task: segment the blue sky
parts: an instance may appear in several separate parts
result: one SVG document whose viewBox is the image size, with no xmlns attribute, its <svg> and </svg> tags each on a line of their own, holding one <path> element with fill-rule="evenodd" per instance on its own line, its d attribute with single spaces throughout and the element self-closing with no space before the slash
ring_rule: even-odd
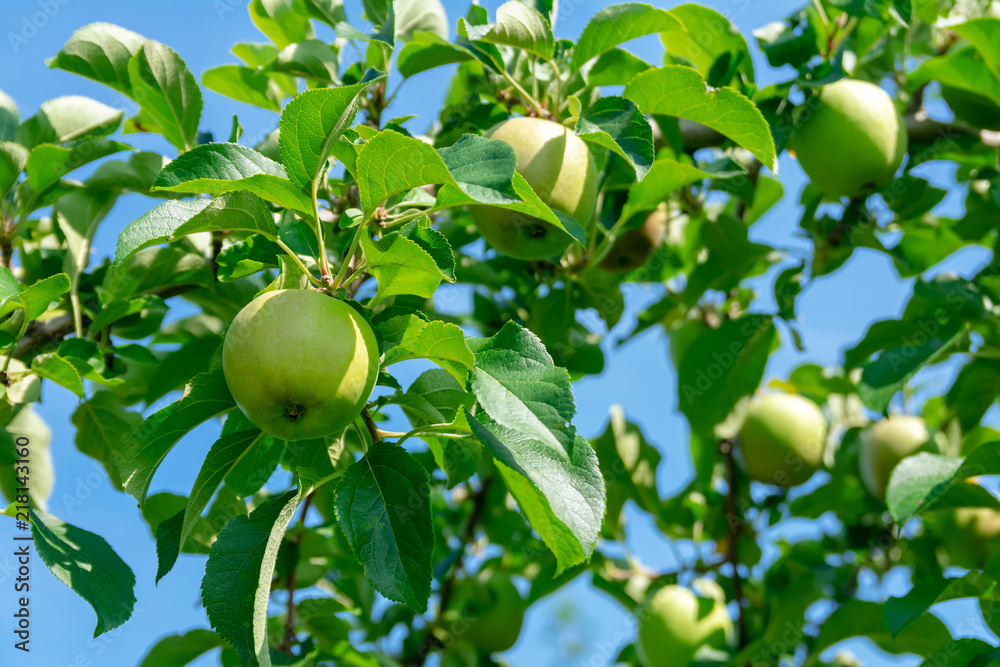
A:
<svg viewBox="0 0 1000 667">
<path fill-rule="evenodd" d="M 69 418 L 76 401 L 73 394 L 48 384 L 39 411 L 52 428 L 57 477 L 49 509 L 63 519 L 104 536 L 136 572 L 138 603 L 133 617 L 124 627 L 93 639 L 94 616 L 90 606 L 55 579 L 37 559 L 33 571 L 33 651 L 28 661 L 5 639 L 0 645 L 0 664 L 45 666 L 134 665 L 160 636 L 208 625 L 197 596 L 205 558 L 184 555 L 158 589 L 153 583 L 156 566 L 154 544 L 132 498 L 112 490 L 99 466 L 75 450 Z M 209 67 L 235 61 L 227 50 L 236 41 L 265 41 L 249 20 L 245 0 L 176 0 L 169 2 L 113 0 L 6 0 L 0 43 L 0 88 L 16 100 L 24 118 L 34 113 L 40 103 L 56 95 L 82 94 L 131 112 L 130 102 L 103 86 L 44 65 L 77 27 L 96 21 L 112 22 L 168 44 L 180 53 L 197 78 Z M 650 331 L 620 349 L 612 341 L 630 328 L 636 312 L 658 295 L 654 289 L 629 289 L 626 294 L 628 313 L 606 342 L 607 364 L 604 373 L 575 384 L 578 429 L 589 437 L 602 432 L 611 404 L 619 403 L 665 456 L 658 481 L 663 495 L 683 488 L 690 473 L 687 424 L 676 410 L 676 379 L 668 361 L 666 336 L 660 331 Z M 913 282 L 900 280 L 887 256 L 860 249 L 842 269 L 811 284 L 797 305 L 807 350 L 796 353 L 783 330 L 783 347 L 772 359 L 767 376 L 782 377 L 805 360 L 834 365 L 873 321 L 900 315 Z M 531 609 L 521 639 L 507 657 L 510 665 L 605 665 L 632 637 L 632 629 L 622 608 L 581 579 Z M 778 167 L 786 198 L 751 229 L 751 239 L 804 253 L 809 245 L 796 233 L 799 214 L 795 203 L 805 181 L 796 163 L 786 155 Z M 788 73 L 770 69 L 753 43 L 751 31 L 802 6 L 803 0 L 710 0 L 703 3 L 728 16 L 750 43 L 761 84 L 787 77 Z M 149 490 L 188 493 L 203 457 L 219 429 L 209 423 L 187 436 L 166 459 Z M 278 115 L 205 91 L 202 129 L 227 137 L 233 112 L 246 130 L 242 142 L 251 145 L 277 126 Z M 407 83 L 387 116 L 419 114 L 408 126 L 418 131 L 430 124 L 447 87 L 448 71 L 428 72 Z M 631 511 L 632 550 L 649 568 L 675 569 L 679 563 L 647 518 Z M 96 237 L 97 254 L 109 255 L 122 228 L 153 205 L 148 200 L 133 195 L 122 198 Z M 556 37 L 577 38 L 589 17 L 606 3 L 572 0 L 561 2 Z M 988 636 L 967 602 L 948 603 L 945 621 L 962 636 Z M 990 256 L 983 247 L 963 250 L 935 269 L 970 275 Z M 863 641 L 848 644 L 870 665 L 912 665 L 919 660 L 887 657 Z M 12 604 L 10 556 L 0 554 L 0 616 Z M 655 37 L 632 42 L 630 48 L 649 61 L 659 62 L 662 50 Z M 133 134 L 126 139 L 139 147 L 173 154 L 165 141 Z M 951 183 L 949 172 L 929 164 L 920 172 L 940 185 Z M 763 295 L 758 307 L 767 309 L 775 269 L 756 283 Z M 467 3 L 444 0 L 452 28 Z M 949 386 L 949 371 L 932 374 L 930 387 L 939 391 Z M 347 2 L 348 16 L 360 17 L 360 2 Z M 889 586 L 896 595 L 906 589 L 905 577 Z M 960 199 L 952 195 L 944 205 L 959 211 Z M 195 664 L 218 664 L 215 655 Z M 492 14 L 499 1 L 483 2 Z M 458 290 L 458 303 L 468 299 L 468 293 Z M 679 3 L 653 3 L 667 8 Z"/>
</svg>

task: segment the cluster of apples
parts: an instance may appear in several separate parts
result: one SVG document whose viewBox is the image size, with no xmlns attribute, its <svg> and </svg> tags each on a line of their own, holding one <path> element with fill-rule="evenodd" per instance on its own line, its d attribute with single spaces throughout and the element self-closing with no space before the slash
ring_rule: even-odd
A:
<svg viewBox="0 0 1000 667">
<path fill-rule="evenodd" d="M 360 414 L 380 372 L 377 340 L 367 320 L 349 304 L 314 290 L 276 290 L 257 297 L 237 315 L 226 334 L 223 351 L 224 377 L 239 407 L 256 426 L 278 438 L 290 441 L 328 436 L 343 430 Z M 847 79 L 828 85 L 801 106 L 791 147 L 811 181 L 828 196 L 855 198 L 894 176 L 908 147 L 905 126 L 891 98 L 876 85 Z M 563 125 L 549 120 L 525 117 L 506 120 L 484 134 L 514 147 L 518 171 L 544 203 L 586 225 L 594 214 L 599 182 L 594 159 L 586 143 Z M 738 442 L 750 478 L 778 486 L 793 486 L 807 481 L 821 464 L 827 428 L 818 405 L 800 396 L 773 394 L 752 401 Z M 702 646 L 724 647 L 734 633 L 723 593 L 716 583 L 705 578 L 690 588 L 672 585 L 660 588 L 641 606 L 638 647 L 647 667 L 688 664 Z M 509 649 L 517 639 L 524 611 L 524 602 L 509 579 L 494 576 L 482 585 L 464 587 L 457 604 L 474 622 L 445 659 L 460 662 L 462 647 L 491 652 Z M 481 234 L 499 252 L 515 259 L 538 260 L 561 256 L 573 241 L 565 231 L 543 220 L 501 208 L 477 206 L 469 210 Z M 881 420 L 868 429 L 861 443 L 861 476 L 872 494 L 882 500 L 893 467 L 929 440 L 926 426 L 918 418 L 898 416 Z M 987 554 L 982 538 L 1000 535 L 1000 515 L 986 510 L 958 510 L 939 520 L 942 537 L 955 564 L 979 567 Z M 600 264 L 606 270 L 630 270 L 642 265 L 666 237 L 666 213 L 663 206 L 648 215 L 641 226 L 621 234 Z"/>
</svg>

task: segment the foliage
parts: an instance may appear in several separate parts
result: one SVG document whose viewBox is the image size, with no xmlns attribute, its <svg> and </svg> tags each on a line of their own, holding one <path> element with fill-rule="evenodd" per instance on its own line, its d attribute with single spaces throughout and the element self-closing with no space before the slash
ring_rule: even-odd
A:
<svg viewBox="0 0 1000 667">
<path fill-rule="evenodd" d="M 239 63 L 212 68 L 198 81 L 173 49 L 118 26 L 99 22 L 79 29 L 49 63 L 131 98 L 139 110 L 131 117 L 84 96 L 55 97 L 27 119 L 0 93 L 0 346 L 3 350 L 3 474 L 16 471 L 18 415 L 40 399 L 41 386 L 60 386 L 77 395 L 75 446 L 102 465 L 114 487 L 138 500 L 157 546 L 159 582 L 183 552 L 207 555 L 202 597 L 211 627 L 163 637 L 141 665 L 185 664 L 220 646 L 223 665 L 421 665 L 438 650 L 468 666 L 495 664 L 484 647 L 460 651 L 462 598 L 451 591 L 513 578 L 529 604 L 582 576 L 636 614 L 662 587 L 710 575 L 735 605 L 736 641 L 699 655 L 709 664 L 821 663 L 829 646 L 864 635 L 888 652 L 992 659 L 998 650 L 983 641 L 958 640 L 928 611 L 938 602 L 965 597 L 993 604 L 1000 559 L 956 577 L 931 518 L 964 507 L 1000 509 L 978 480 L 1000 473 L 1000 434 L 982 423 L 1000 392 L 1000 266 L 995 259 L 969 277 L 924 274 L 961 247 L 995 245 L 1000 218 L 997 137 L 986 130 L 1000 111 L 1000 21 L 978 3 L 944 0 L 816 1 L 753 34 L 768 63 L 786 75 L 778 85 L 758 86 L 748 43 L 718 12 L 693 4 L 667 11 L 634 2 L 600 9 L 576 41 L 555 38 L 556 3 L 507 2 L 492 15 L 476 4 L 454 23 L 437 2 L 365 0 L 365 30 L 332 0 L 252 0 L 249 17 L 272 43 L 234 45 Z M 221 371 L 221 342 L 231 319 L 258 294 L 275 289 L 313 289 L 349 303 L 370 322 L 380 345 L 379 388 L 349 429 L 325 438 L 285 443 L 261 432 L 237 408 Z M 783 340 L 801 346 L 794 301 L 813 281 L 839 270 L 859 247 L 888 255 L 914 292 L 900 317 L 872 324 L 833 369 L 804 364 L 771 388 L 803 395 L 823 407 L 829 426 L 821 473 L 792 490 L 748 479 L 736 440 L 749 397 L 760 390 L 770 355 Z M 777 161 L 822 86 L 847 76 L 889 86 L 909 132 L 909 154 L 899 175 L 862 196 L 840 200 L 805 187 L 799 228 L 812 247 L 805 260 L 754 241 L 753 225 L 784 197 Z M 668 498 L 655 485 L 660 456 L 619 408 L 604 434 L 590 442 L 574 428 L 573 382 L 604 370 L 603 336 L 622 321 L 625 289 L 636 284 L 662 296 L 639 315 L 630 337 L 652 327 L 667 332 L 678 379 L 676 406 L 689 420 L 694 477 Z M 518 172 L 512 147 L 482 134 L 511 115 L 549 118 L 586 141 L 600 173 L 597 212 L 587 221 L 550 208 Z M 126 623 L 135 603 L 133 572 L 102 538 L 42 511 L 34 495 L 33 536 L 46 566 L 94 607 L 98 634 Z M 946 364 L 961 367 L 946 393 L 918 398 L 933 438 L 894 470 L 884 503 L 865 492 L 857 463 L 861 431 L 881 414 L 910 406 L 923 371 Z M 483 246 L 468 207 L 493 206 L 544 221 L 576 239 L 562 257 L 522 263 Z M 147 493 L 159 465 L 181 439 L 209 420 L 225 420 L 188 497 Z M 695 543 L 699 559 L 677 571 L 650 572 L 627 556 L 626 506 L 647 514 L 668 540 Z M 216 142 L 201 126 L 202 88 L 280 114 L 276 133 L 248 147 L 236 116 L 227 142 Z M 445 65 L 455 72 L 430 133 L 413 137 L 405 117 L 383 118 L 402 82 Z M 601 260 L 659 207 L 668 227 L 637 269 L 608 271 Z M 121 231 L 114 258 L 92 259 L 94 235 L 119 198 L 129 192 L 149 197 L 148 211 Z M 928 161 L 951 161 L 965 215 L 952 219 L 934 213 L 946 194 L 914 170 Z M 913 590 L 882 602 L 859 595 L 859 580 L 907 571 Z M 784 521 L 822 518 L 832 527 L 814 541 L 773 540 L 765 531 Z M 662 39 L 664 63 L 645 63 L 622 46 L 649 34 Z M 954 122 L 928 120 L 924 106 L 939 84 L 948 90 Z M 173 147 L 169 155 L 136 151 L 126 142 L 132 133 L 158 133 Z M 442 284 L 462 285 L 473 307 L 459 312 L 442 298 Z M 393 375 L 395 364 L 418 362 L 429 368 L 405 389 Z M 382 430 L 387 415 L 406 416 L 409 432 Z M 618 662 L 640 664 L 635 647 L 624 646 Z M 313 30 L 322 25 L 338 37 L 327 44 Z M 757 294 L 762 278 L 773 279 L 773 293 Z"/>
</svg>

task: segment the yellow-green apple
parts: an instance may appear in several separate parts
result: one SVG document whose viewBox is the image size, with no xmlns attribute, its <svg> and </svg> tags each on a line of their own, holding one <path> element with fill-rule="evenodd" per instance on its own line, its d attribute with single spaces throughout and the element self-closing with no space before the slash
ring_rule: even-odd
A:
<svg viewBox="0 0 1000 667">
<path fill-rule="evenodd" d="M 688 588 L 676 585 L 668 585 L 660 589 L 640 607 L 638 629 L 638 648 L 644 667 L 683 667 L 689 664 L 702 645 L 721 650 L 730 642 L 733 634 L 733 623 L 725 608 L 726 602 L 724 593 L 713 580 L 697 580 L 698 596 Z"/>
<path fill-rule="evenodd" d="M 517 157 L 517 170 L 543 202 L 553 209 L 568 215 L 585 226 L 594 212 L 597 190 L 597 174 L 594 160 L 585 142 L 566 127 L 556 122 L 538 118 L 518 117 L 500 123 L 484 133 L 487 138 L 504 141 L 512 146 Z M 566 232 L 539 218 L 497 207 L 472 206 L 470 212 L 482 236 L 502 254 L 522 260 L 537 260 L 561 255 L 573 240 Z"/>
<path fill-rule="evenodd" d="M 739 434 L 740 451 L 749 476 L 756 481 L 786 487 L 798 485 L 809 479 L 821 463 L 827 429 L 827 425 L 821 410 L 813 401 L 798 395 L 778 393 L 773 393 L 754 398 L 748 407 L 744 423 Z"/>
<path fill-rule="evenodd" d="M 257 297 L 237 314 L 227 332 L 223 346 L 223 369 L 228 386 L 237 404 L 252 423 L 274 437 L 290 441 L 328 436 L 341 431 L 357 417 L 373 389 L 379 369 L 379 354 L 375 336 L 370 326 L 359 313 L 343 301 L 309 289 L 269 291 Z"/>
<path fill-rule="evenodd" d="M 904 123 L 891 97 L 876 85 L 860 80 L 843 79 L 823 87 L 818 96 L 811 98 L 800 108 L 791 146 L 800 164 L 815 186 L 828 195 L 853 197 L 864 193 L 892 178 L 901 164 L 907 148 L 908 138 Z"/>
<path fill-rule="evenodd" d="M 860 441 L 859 458 L 860 472 L 865 485 L 876 498 L 883 500 L 892 471 L 901 460 L 912 454 L 929 439 L 929 434 L 924 421 L 918 417 L 902 415 L 895 415 L 881 420 L 870 426 L 863 434 Z"/>
</svg>

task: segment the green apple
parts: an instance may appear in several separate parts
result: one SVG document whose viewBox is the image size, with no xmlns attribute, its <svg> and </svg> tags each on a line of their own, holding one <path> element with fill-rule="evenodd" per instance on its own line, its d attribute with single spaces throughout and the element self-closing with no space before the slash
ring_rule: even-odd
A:
<svg viewBox="0 0 1000 667">
<path fill-rule="evenodd" d="M 33 406 L 29 404 L 24 406 L 4 428 L 7 436 L 1 446 L 10 449 L 10 454 L 15 454 L 14 447 L 27 446 L 29 467 L 28 484 L 29 494 L 34 505 L 44 510 L 53 485 L 54 473 L 50 449 L 51 431 L 43 419 L 33 411 Z M 0 464 L 0 488 L 9 502 L 14 502 L 19 485 L 15 480 L 17 473 L 14 462 L 17 457 L 12 457 L 9 464 Z M 27 444 L 17 442 L 18 438 L 27 438 Z"/>
<path fill-rule="evenodd" d="M 775 393 L 752 399 L 739 435 L 739 446 L 749 476 L 756 481 L 786 487 L 796 486 L 808 480 L 821 463 L 827 429 L 826 421 L 819 407 L 810 400 L 798 395 Z"/>
<path fill-rule="evenodd" d="M 668 218 L 665 204 L 661 206 L 646 217 L 641 227 L 626 230 L 617 237 L 608 253 L 599 264 L 602 268 L 612 271 L 627 271 L 636 269 L 644 265 L 654 251 L 660 247 L 666 235 Z"/>
<path fill-rule="evenodd" d="M 863 433 L 860 441 L 859 462 L 862 479 L 872 495 L 883 501 L 892 470 L 901 460 L 912 454 L 929 439 L 929 434 L 924 421 L 916 416 L 895 415 L 878 421 Z"/>
<path fill-rule="evenodd" d="M 690 663 L 699 649 L 704 645 L 721 650 L 730 642 L 733 634 L 733 623 L 725 608 L 726 603 L 724 593 L 713 580 L 698 580 L 695 585 L 699 590 L 700 596 L 685 587 L 674 585 L 664 586 L 643 604 L 639 612 L 638 635 L 638 646 L 641 659 L 644 667 L 682 667 Z"/>
<path fill-rule="evenodd" d="M 465 579 L 456 587 L 454 608 L 459 612 L 452 625 L 456 637 L 470 641 L 488 653 L 507 651 L 515 644 L 520 633 L 525 609 L 524 603 L 517 589 L 507 576 L 494 574 L 483 583 L 473 579 Z"/>
<path fill-rule="evenodd" d="M 373 389 L 379 369 L 379 355 L 375 334 L 362 316 L 346 303 L 315 290 L 272 290 L 257 297 L 237 314 L 227 332 L 223 346 L 223 369 L 228 386 L 237 404 L 252 423 L 268 434 L 287 441 L 324 437 L 340 432 L 357 417 Z"/>
<path fill-rule="evenodd" d="M 843 79 L 824 87 L 818 96 L 809 100 L 801 109 L 790 145 L 800 164 L 815 186 L 830 196 L 857 196 L 892 178 L 901 164 L 907 148 L 907 131 L 891 97 L 876 85 L 859 80 Z"/>
<path fill-rule="evenodd" d="M 485 137 L 506 142 L 513 147 L 517 158 L 517 169 L 541 200 L 553 209 L 565 213 L 584 225 L 590 220 L 595 207 L 597 191 L 597 174 L 594 160 L 585 142 L 564 126 L 555 122 L 538 118 L 520 117 L 499 123 L 485 133 Z M 474 206 L 469 210 L 482 236 L 502 254 L 518 259 L 537 260 L 561 255 L 573 240 L 567 233 L 540 219 L 517 212 L 496 207 Z"/>
<path fill-rule="evenodd" d="M 932 535 L 938 539 L 944 548 L 951 564 L 967 569 L 982 569 L 989 558 L 1000 546 L 1000 512 L 986 508 L 961 508 L 954 510 L 944 510 L 932 513 L 925 518 L 925 523 Z"/>
</svg>

